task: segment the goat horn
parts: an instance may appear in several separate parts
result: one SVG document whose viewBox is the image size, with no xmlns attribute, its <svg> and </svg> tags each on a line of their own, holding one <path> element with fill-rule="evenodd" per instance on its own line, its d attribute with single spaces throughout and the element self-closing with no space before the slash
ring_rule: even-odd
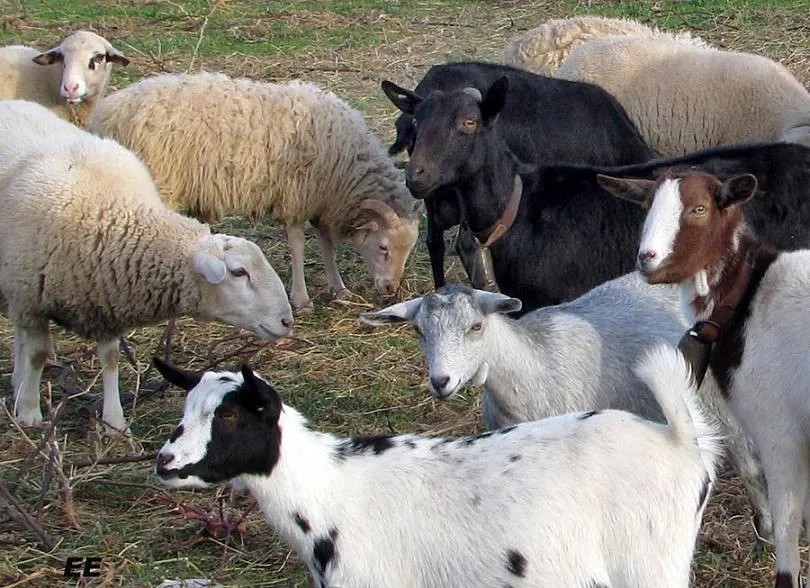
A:
<svg viewBox="0 0 810 588">
<path fill-rule="evenodd" d="M 388 228 L 392 228 L 402 221 L 396 211 L 384 202 L 374 199 L 365 199 L 360 204 L 361 209 L 369 210 L 378 215 L 383 222 Z"/>
<path fill-rule="evenodd" d="M 480 102 L 484 101 L 480 90 L 476 88 L 472 87 L 465 87 L 462 91 L 467 94 L 473 97 L 476 101 Z"/>
</svg>

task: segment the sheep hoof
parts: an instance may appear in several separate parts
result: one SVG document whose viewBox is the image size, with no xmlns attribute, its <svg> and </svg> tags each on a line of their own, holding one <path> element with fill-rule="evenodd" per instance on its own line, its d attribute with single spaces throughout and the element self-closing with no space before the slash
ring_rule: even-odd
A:
<svg viewBox="0 0 810 588">
<path fill-rule="evenodd" d="M 306 315 L 314 313 L 314 308 L 313 304 L 311 300 L 308 300 L 303 303 L 299 304 L 293 303 L 293 307 L 295 315 Z"/>
<path fill-rule="evenodd" d="M 43 420 L 42 415 L 16 416 L 15 414 L 15 420 L 18 425 L 23 428 L 27 428 L 42 429 L 46 427 L 49 423 Z"/>
</svg>

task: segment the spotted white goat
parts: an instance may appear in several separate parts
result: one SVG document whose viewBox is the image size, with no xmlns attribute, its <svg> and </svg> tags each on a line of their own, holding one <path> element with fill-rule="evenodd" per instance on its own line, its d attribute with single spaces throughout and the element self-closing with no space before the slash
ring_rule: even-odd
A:
<svg viewBox="0 0 810 588">
<path fill-rule="evenodd" d="M 658 425 L 622 411 L 574 413 L 469 437 L 448 439 L 403 435 L 344 439 L 311 430 L 303 416 L 282 402 L 278 393 L 245 365 L 240 373 L 224 372 L 188 373 L 156 360 L 157 369 L 171 382 L 189 391 L 182 421 L 158 454 L 156 475 L 173 487 L 201 487 L 237 477 L 255 497 L 269 523 L 291 544 L 309 568 L 317 586 L 388 587 L 599 586 L 618 588 L 687 587 L 696 536 L 721 453 L 715 432 L 695 405 L 692 373 L 680 353 L 663 344 L 651 350 L 636 370 L 653 391 L 670 425 Z"/>
<path fill-rule="evenodd" d="M 488 430 L 574 411 L 611 409 L 626 410 L 652 420 L 661 420 L 662 414 L 655 398 L 633 372 L 632 367 L 653 344 L 666 342 L 675 346 L 684 332 L 678 294 L 666 286 L 649 287 L 635 272 L 602 284 L 575 300 L 555 306 L 543 307 L 514 320 L 504 314 L 521 309 L 520 300 L 459 285 L 448 285 L 431 294 L 360 315 L 363 322 L 374 325 L 410 322 L 418 333 L 427 360 L 431 393 L 439 399 L 453 398 L 468 382 L 483 388 L 482 417 Z M 764 485 L 755 447 L 727 406 L 711 373 L 700 390 L 704 410 L 715 418 L 722 428 L 731 461 L 745 483 L 755 514 L 755 525 L 760 535 L 770 536 L 771 523 Z"/>
<path fill-rule="evenodd" d="M 810 413 L 810 354 L 808 350 L 810 287 L 810 250 L 780 252 L 760 242 L 747 227 L 739 206 L 756 194 L 757 182 L 753 175 L 745 174 L 721 181 L 707 173 L 692 172 L 680 174 L 668 173 L 655 182 L 601 177 L 600 182 L 615 195 L 638 202 L 650 208 L 643 227 L 637 262 L 639 271 L 650 284 L 667 283 L 677 284 L 686 315 L 695 322 L 696 335 L 714 345 L 709 361 L 729 404 L 757 445 L 766 481 L 773 523 L 778 588 L 798 588 L 800 568 L 798 542 L 803 520 L 810 521 L 810 442 L 806 434 Z"/>
</svg>

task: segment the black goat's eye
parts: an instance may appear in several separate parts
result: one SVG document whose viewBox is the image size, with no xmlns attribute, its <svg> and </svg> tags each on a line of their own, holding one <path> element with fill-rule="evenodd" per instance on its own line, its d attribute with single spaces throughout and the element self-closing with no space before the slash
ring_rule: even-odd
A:
<svg viewBox="0 0 810 588">
<path fill-rule="evenodd" d="M 235 424 L 238 419 L 238 415 L 236 411 L 229 409 L 224 409 L 219 412 L 217 416 L 219 420 L 223 421 L 226 425 L 231 425 Z"/>
</svg>

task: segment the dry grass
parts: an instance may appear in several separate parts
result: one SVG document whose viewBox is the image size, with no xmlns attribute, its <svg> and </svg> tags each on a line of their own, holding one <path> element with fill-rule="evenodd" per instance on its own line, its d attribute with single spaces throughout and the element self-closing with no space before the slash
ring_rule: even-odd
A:
<svg viewBox="0 0 810 588">
<path fill-rule="evenodd" d="M 810 80 L 808 2 L 657 2 L 648 3 L 425 0 L 325 2 L 167 1 L 129 0 L 28 2 L 0 0 L 0 43 L 26 42 L 48 47 L 76 28 L 92 28 L 109 37 L 133 59 L 132 67 L 117 71 L 113 83 L 117 88 L 156 71 L 214 70 L 266 80 L 307 79 L 323 85 L 362 109 L 384 141 L 392 139 L 394 111 L 377 88 L 385 77 L 407 86 L 415 84 L 430 64 L 461 58 L 496 59 L 501 47 L 514 35 L 549 18 L 584 13 L 627 15 L 672 28 L 690 28 L 717 45 L 760 52 L 785 62 L 805 84 Z M 58 412 L 57 425 L 44 431 L 14 429 L 6 409 L 0 412 L 0 477 L 20 506 L 0 509 L 0 585 L 51 586 L 60 581 L 66 556 L 103 556 L 102 576 L 88 584 L 100 586 L 150 586 L 166 578 L 210 577 L 228 586 L 309 586 L 308 578 L 293 554 L 254 513 L 251 499 L 226 492 L 167 492 L 156 484 L 150 460 L 110 464 L 122 456 L 150 456 L 159 448 L 179 420 L 183 397 L 177 390 L 161 389 L 148 359 L 160 350 L 162 326 L 130 332 L 126 338 L 136 351 L 134 365 L 122 363 L 122 389 L 130 391 L 126 412 L 136 441 L 103 443 L 90 418 L 98 406 L 98 365 L 91 345 L 61 331 L 56 334 L 56 357 L 46 368 L 46 402 Z M 417 343 L 407 328 L 375 332 L 357 325 L 357 312 L 379 303 L 371 292 L 359 259 L 344 246 L 339 257 L 348 285 L 369 303 L 339 306 L 330 299 L 319 262 L 307 264 L 307 281 L 316 297 L 315 313 L 298 321 L 295 336 L 272 347 L 237 329 L 182 320 L 175 335 L 173 361 L 185 367 L 233 366 L 246 360 L 280 386 L 287 402 L 301 409 L 321 428 L 342 434 L 400 431 L 454 434 L 477 430 L 479 414 L 475 392 L 449 403 L 436 402 L 426 393 L 424 363 Z M 755 541 L 746 502 L 736 478 L 725 474 L 706 515 L 695 568 L 697 587 L 762 587 L 772 585 L 772 552 L 751 552 Z M 230 219 L 218 228 L 256 239 L 285 280 L 289 280 L 287 250 L 278 227 Z M 431 289 L 426 253 L 421 244 L 410 261 L 400 297 L 417 295 Z M 10 408 L 11 335 L 8 323 L 0 323 L 0 391 Z M 22 509 L 33 518 L 27 521 L 7 516 Z M 308 259 L 318 260 L 314 240 L 308 242 Z M 450 272 L 461 277 L 459 264 L 454 262 Z"/>
</svg>

